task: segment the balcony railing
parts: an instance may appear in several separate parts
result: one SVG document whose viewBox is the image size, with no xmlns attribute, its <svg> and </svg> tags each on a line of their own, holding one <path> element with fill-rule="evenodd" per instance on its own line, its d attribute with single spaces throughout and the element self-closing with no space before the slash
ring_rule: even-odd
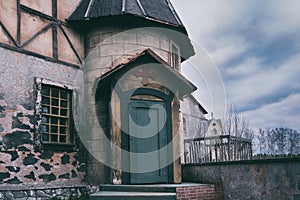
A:
<svg viewBox="0 0 300 200">
<path fill-rule="evenodd" d="M 184 142 L 185 154 L 184 152 L 185 160 L 185 164 L 198 163 L 222 162 L 245 160 L 252 160 L 252 141 L 248 139 L 227 135 L 220 135 L 222 136 L 208 137 L 202 138 L 186 139 Z"/>
</svg>

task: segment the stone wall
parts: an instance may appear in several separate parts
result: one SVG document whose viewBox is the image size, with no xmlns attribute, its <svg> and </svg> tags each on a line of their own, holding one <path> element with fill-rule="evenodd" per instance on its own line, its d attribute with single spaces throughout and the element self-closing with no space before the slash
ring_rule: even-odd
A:
<svg viewBox="0 0 300 200">
<path fill-rule="evenodd" d="M 183 180 L 193 182 L 211 183 L 215 184 L 216 188 L 217 199 L 228 199 L 232 200 L 249 199 L 261 199 L 268 200 L 279 199 L 300 200 L 300 158 L 290 159 L 267 160 L 255 161 L 247 161 L 223 163 L 216 163 L 201 165 L 187 165 L 183 166 Z"/>
<path fill-rule="evenodd" d="M 91 187 L 83 185 L 79 186 L 79 185 L 70 187 L 63 186 L 59 187 L 55 186 L 51 187 L 30 187 L 26 186 L 26 187 L 22 186 L 16 187 L 0 187 L 0 199 L 6 199 L 25 200 L 23 199 L 30 200 L 34 200 L 55 199 L 80 199 L 84 200 L 89 198 L 89 194 L 99 191 L 99 187 Z"/>
<path fill-rule="evenodd" d="M 109 163 L 110 156 L 107 150 L 107 138 L 104 134 L 110 133 L 110 121 L 103 123 L 106 125 L 99 125 L 99 118 L 107 120 L 112 118 L 109 110 L 106 112 L 96 112 L 96 109 L 103 107 L 109 108 L 109 103 L 111 108 L 114 109 L 114 101 L 99 104 L 102 100 L 98 99 L 99 102 L 95 102 L 95 96 L 99 97 L 101 96 L 109 99 L 111 94 L 104 93 L 102 92 L 110 86 L 104 86 L 97 88 L 99 80 L 101 76 L 122 64 L 126 64 L 130 60 L 145 50 L 149 48 L 159 56 L 166 62 L 170 64 L 171 62 L 171 48 L 174 43 L 167 35 L 169 30 L 165 30 L 157 28 L 139 28 L 135 29 L 100 26 L 96 27 L 86 34 L 85 39 L 86 58 L 82 69 L 84 72 L 84 80 L 86 104 L 85 108 L 89 108 L 86 114 L 88 116 L 82 116 L 82 119 L 88 119 L 85 126 L 89 131 L 90 135 L 83 141 L 89 148 L 90 153 L 95 157 L 90 159 L 89 159 L 87 168 L 94 170 L 88 176 L 91 181 L 95 173 L 100 177 L 107 177 L 107 171 L 102 163 L 98 162 L 97 159 L 102 161 L 106 159 Z M 99 180 L 93 180 L 93 183 L 104 183 Z M 105 182 L 110 182 L 113 180 L 109 180 Z M 96 123 L 89 124 L 94 121 Z M 99 90 L 97 94 L 97 89 Z"/>
<path fill-rule="evenodd" d="M 74 89 L 73 93 L 80 94 L 82 86 L 82 72 L 78 69 L 57 64 L 23 54 L 0 48 L 0 138 L 0 185 L 46 185 L 50 184 L 63 185 L 72 185 L 81 184 L 84 178 L 85 172 L 85 156 L 83 152 L 79 150 L 79 146 L 69 151 L 58 151 L 55 149 L 49 150 L 45 150 L 37 148 L 40 141 L 37 137 L 36 130 L 37 126 L 35 106 L 36 101 L 35 78 L 43 78 L 58 83 L 71 85 Z M 78 105 L 79 99 L 74 99 L 74 103 Z"/>
</svg>

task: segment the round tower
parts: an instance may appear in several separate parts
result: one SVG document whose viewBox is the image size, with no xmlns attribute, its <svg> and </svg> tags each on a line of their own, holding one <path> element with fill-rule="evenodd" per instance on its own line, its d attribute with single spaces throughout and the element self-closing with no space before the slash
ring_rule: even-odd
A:
<svg viewBox="0 0 300 200">
<path fill-rule="evenodd" d="M 185 94 L 189 94 L 197 88 L 181 75 L 180 70 L 181 62 L 187 59 L 194 54 L 193 48 L 187 34 L 186 30 L 169 0 L 83 0 L 69 17 L 68 22 L 85 36 L 85 61 L 83 66 L 84 76 L 85 105 L 80 108 L 80 133 L 82 141 L 90 153 L 87 169 L 88 180 L 92 183 L 136 184 L 159 183 L 181 183 L 180 144 L 182 138 L 182 122 L 179 110 L 179 101 Z"/>
</svg>

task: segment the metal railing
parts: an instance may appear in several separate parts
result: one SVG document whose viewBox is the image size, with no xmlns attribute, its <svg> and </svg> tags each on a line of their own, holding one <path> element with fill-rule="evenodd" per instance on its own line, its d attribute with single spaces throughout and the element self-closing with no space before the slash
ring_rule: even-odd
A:
<svg viewBox="0 0 300 200">
<path fill-rule="evenodd" d="M 188 139 L 184 140 L 184 145 L 185 153 L 184 151 L 185 160 L 185 164 L 189 164 L 217 162 L 237 161 L 242 160 L 252 160 L 252 141 L 248 139 L 227 135 L 222 135 L 220 136 L 211 137 Z"/>
</svg>

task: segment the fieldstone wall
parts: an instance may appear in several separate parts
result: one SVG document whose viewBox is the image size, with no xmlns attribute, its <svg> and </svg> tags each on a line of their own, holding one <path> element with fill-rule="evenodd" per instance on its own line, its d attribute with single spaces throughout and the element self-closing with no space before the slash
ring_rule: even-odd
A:
<svg viewBox="0 0 300 200">
<path fill-rule="evenodd" d="M 27 185 L 46 185 L 50 184 L 63 185 L 72 185 L 81 184 L 84 179 L 85 171 L 85 162 L 86 156 L 83 151 L 79 151 L 79 145 L 70 151 L 57 151 L 56 149 L 46 150 L 34 148 L 38 145 L 38 139 L 35 130 L 37 126 L 35 108 L 36 101 L 35 78 L 43 78 L 58 83 L 71 85 L 74 89 L 75 93 L 80 94 L 82 86 L 82 74 L 81 70 L 74 68 L 49 62 L 27 55 L 0 48 L 0 140 L 0 186 Z M 74 99 L 75 103 L 79 105 L 80 99 Z"/>
<path fill-rule="evenodd" d="M 183 166 L 183 180 L 191 182 L 214 183 L 216 188 L 217 199 L 239 200 L 246 199 L 256 199 L 273 200 L 277 199 L 292 200 L 300 200 L 300 158 L 289 159 L 247 161 L 220 163 L 214 163 L 202 165 L 187 165 Z"/>
<path fill-rule="evenodd" d="M 82 199 L 88 200 L 89 196 L 89 194 L 99 191 L 99 187 L 91 187 L 83 185 L 79 186 L 67 187 L 59 187 L 55 186 L 51 187 L 10 187 L 0 187 L 0 199 L 9 200 L 36 200 L 57 199 Z"/>
</svg>

